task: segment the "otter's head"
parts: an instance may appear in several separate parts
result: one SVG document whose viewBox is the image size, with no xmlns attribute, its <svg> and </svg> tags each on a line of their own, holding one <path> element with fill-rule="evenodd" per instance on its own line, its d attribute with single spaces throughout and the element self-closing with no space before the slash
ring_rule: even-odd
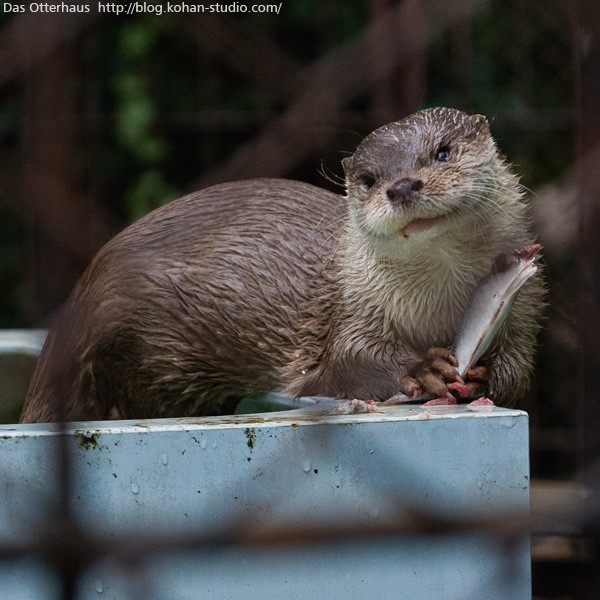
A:
<svg viewBox="0 0 600 600">
<path fill-rule="evenodd" d="M 471 116 L 458 110 L 445 108 L 434 108 L 419 112 L 379 128 L 365 138 L 353 155 L 343 160 L 351 218 L 362 233 L 373 241 L 379 240 L 387 246 L 406 243 L 407 238 L 428 240 L 452 231 L 463 229 L 483 214 L 488 223 L 492 212 L 499 209 L 497 196 L 502 194 L 498 188 L 499 170 L 506 171 L 506 167 L 499 156 L 485 117 L 478 115 Z"/>
</svg>

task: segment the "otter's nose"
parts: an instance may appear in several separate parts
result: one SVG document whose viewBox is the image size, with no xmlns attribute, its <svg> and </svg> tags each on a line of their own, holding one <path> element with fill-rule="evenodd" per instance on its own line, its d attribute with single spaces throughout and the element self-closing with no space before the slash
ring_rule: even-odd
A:
<svg viewBox="0 0 600 600">
<path fill-rule="evenodd" d="M 420 191 L 425 185 L 422 179 L 408 178 L 402 178 L 389 187 L 386 192 L 388 198 L 392 204 L 403 204 L 411 198 L 412 193 Z"/>
</svg>

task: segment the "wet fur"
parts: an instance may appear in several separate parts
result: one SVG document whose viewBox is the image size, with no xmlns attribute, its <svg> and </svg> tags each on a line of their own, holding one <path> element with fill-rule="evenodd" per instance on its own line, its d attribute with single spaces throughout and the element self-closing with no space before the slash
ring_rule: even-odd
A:
<svg viewBox="0 0 600 600">
<path fill-rule="evenodd" d="M 208 415 L 230 410 L 239 398 L 252 391 L 279 389 L 296 395 L 313 394 L 342 397 L 386 399 L 398 391 L 401 377 L 424 356 L 429 346 L 450 346 L 471 293 L 497 254 L 531 242 L 520 185 L 496 150 L 485 119 L 450 109 L 431 109 L 383 127 L 366 138 L 352 157 L 344 160 L 347 183 L 346 198 L 303 183 L 281 180 L 253 180 L 219 185 L 170 203 L 123 231 L 100 251 L 77 285 L 63 315 L 51 330 L 37 367 L 21 420 L 39 421 Z M 542 304 L 542 278 L 536 277 L 524 287 L 487 358 L 491 369 L 490 393 L 497 403 L 511 405 L 527 388 Z M 401 208 L 390 205 L 385 190 L 401 177 L 420 177 L 425 187 Z M 405 236 L 398 234 L 412 220 L 445 216 L 429 229 Z M 434 159 L 439 146 L 450 146 L 452 159 L 441 164 Z M 365 173 L 376 183 L 365 187 Z"/>
</svg>

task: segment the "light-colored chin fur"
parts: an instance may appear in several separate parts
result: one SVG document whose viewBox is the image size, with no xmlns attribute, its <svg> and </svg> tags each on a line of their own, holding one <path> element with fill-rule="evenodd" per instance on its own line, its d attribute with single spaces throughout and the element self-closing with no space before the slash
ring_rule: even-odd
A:
<svg viewBox="0 0 600 600">
<path fill-rule="evenodd" d="M 402 261 L 420 260 L 419 256 L 423 253 L 431 254 L 433 248 L 432 244 L 441 244 L 442 248 L 450 242 L 450 246 L 454 246 L 453 238 L 462 238 L 475 235 L 477 229 L 474 222 L 470 223 L 468 218 L 462 217 L 454 213 L 428 217 L 413 217 L 401 221 L 380 216 L 375 218 L 361 214 L 360 209 L 351 209 L 351 219 L 360 234 L 371 248 L 374 254 L 383 260 Z M 464 243 L 458 239 L 454 240 L 464 247 Z"/>
<path fill-rule="evenodd" d="M 440 215 L 440 216 L 429 218 L 418 218 L 411 220 L 408 224 L 401 228 L 398 232 L 402 237 L 407 238 L 432 230 L 443 224 L 444 221 L 450 217 L 450 215 Z"/>
<path fill-rule="evenodd" d="M 361 307 L 360 320 L 365 331 L 370 330 L 381 336 L 382 330 L 400 332 L 401 337 L 412 342 L 414 350 L 422 352 L 432 346 L 447 346 L 453 342 L 469 299 L 478 282 L 489 270 L 495 256 L 520 245 L 527 236 L 525 218 L 520 218 L 518 206 L 513 206 L 510 217 L 495 216 L 493 221 L 478 220 L 467 214 L 453 214 L 405 237 L 398 231 L 384 235 L 372 234 L 351 207 L 351 217 L 340 248 L 344 302 L 349 310 Z M 508 201 L 517 204 L 518 193 Z"/>
</svg>

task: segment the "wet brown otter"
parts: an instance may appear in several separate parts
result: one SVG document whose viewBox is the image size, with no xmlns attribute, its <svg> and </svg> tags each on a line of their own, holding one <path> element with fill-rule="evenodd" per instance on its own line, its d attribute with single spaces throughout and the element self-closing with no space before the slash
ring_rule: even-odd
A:
<svg viewBox="0 0 600 600">
<path fill-rule="evenodd" d="M 230 410 L 236 400 L 252 391 L 279 389 L 295 395 L 314 395 L 383 400 L 402 390 L 413 395 L 428 390 L 442 395 L 456 376 L 448 350 L 472 291 L 498 253 L 530 243 L 521 188 L 497 150 L 485 119 L 448 108 L 425 110 L 374 131 L 343 164 L 348 188 L 346 198 L 300 182 L 264 179 L 222 184 L 190 195 L 162 207 L 121 232 L 99 252 L 78 283 L 62 316 L 51 330 L 37 367 L 22 415 L 22 421 L 39 421 L 208 415 Z M 525 285 L 492 348 L 470 385 L 485 388 L 498 404 L 511 405 L 527 389 L 542 302 L 542 285 L 539 275 Z"/>
</svg>

